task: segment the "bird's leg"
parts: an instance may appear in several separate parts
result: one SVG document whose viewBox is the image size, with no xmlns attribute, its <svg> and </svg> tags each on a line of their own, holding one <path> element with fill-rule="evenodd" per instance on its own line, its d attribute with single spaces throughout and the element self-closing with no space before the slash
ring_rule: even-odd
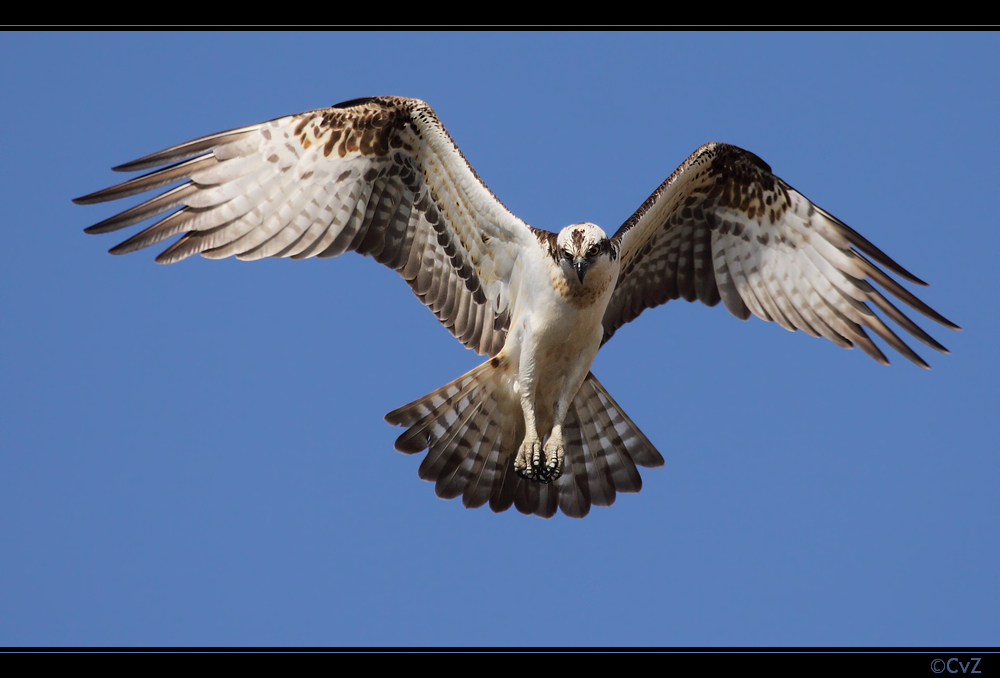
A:
<svg viewBox="0 0 1000 678">
<path fill-rule="evenodd" d="M 553 405 L 553 425 L 550 434 L 543 447 L 544 461 L 544 466 L 537 471 L 541 478 L 546 482 L 554 481 L 560 477 L 564 466 L 565 451 L 562 430 L 562 426 L 573 398 L 579 387 L 577 382 L 576 387 L 570 392 L 564 387 L 561 391 L 558 399 Z M 568 384 L 576 383 L 567 378 Z"/>
<path fill-rule="evenodd" d="M 543 449 L 545 465 L 540 471 L 546 482 L 553 481 L 560 477 L 564 467 L 565 451 L 562 428 L 570 406 L 574 399 L 588 372 L 593 360 L 594 354 L 589 353 L 590 360 L 583 359 L 577 362 L 568 374 L 562 385 L 557 399 L 553 406 L 553 426 Z"/>
<path fill-rule="evenodd" d="M 543 480 L 538 473 L 542 466 L 541 443 L 537 432 L 534 412 L 533 397 L 534 388 L 528 389 L 524 383 L 521 383 L 521 404 L 525 422 L 525 436 L 515 460 L 515 471 L 524 478 Z"/>
<path fill-rule="evenodd" d="M 564 444 L 562 432 L 562 424 L 569 409 L 565 399 L 561 398 L 555 403 L 554 414 L 554 423 L 550 434 L 543 448 L 545 466 L 539 470 L 539 474 L 546 482 L 553 481 L 559 478 L 562 472 L 564 463 Z"/>
<path fill-rule="evenodd" d="M 535 412 L 536 374 L 534 357 L 530 351 L 522 351 L 519 361 L 518 379 L 515 386 L 520 397 L 520 401 L 525 423 L 525 436 L 519 449 L 515 461 L 515 471 L 523 477 L 531 479 L 539 479 L 538 472 L 542 465 L 541 442 L 537 432 Z M 530 326 L 525 326 L 525 336 L 530 337 Z"/>
</svg>

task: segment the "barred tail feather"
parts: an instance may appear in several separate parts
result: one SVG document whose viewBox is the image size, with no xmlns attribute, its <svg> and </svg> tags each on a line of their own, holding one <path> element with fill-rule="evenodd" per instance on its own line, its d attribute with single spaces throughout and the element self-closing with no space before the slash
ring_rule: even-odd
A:
<svg viewBox="0 0 1000 678">
<path fill-rule="evenodd" d="M 554 483 L 559 491 L 559 506 L 566 515 L 581 517 L 589 512 L 590 505 L 609 506 L 615 501 L 616 492 L 634 493 L 641 491 L 642 481 L 636 466 L 655 467 L 664 465 L 663 457 L 608 393 L 593 374 L 589 373 L 577 394 L 569 411 L 563 428 L 566 451 L 566 460 L 563 475 Z"/>
<path fill-rule="evenodd" d="M 449 499 L 462 496 L 465 507 L 474 508 L 488 504 L 495 513 L 514 507 L 520 512 L 550 518 L 559 510 L 571 517 L 584 517 L 593 505 L 606 506 L 613 503 L 617 492 L 639 492 L 642 483 L 635 464 L 647 467 L 663 465 L 663 458 L 591 373 L 587 376 L 570 409 L 563 429 L 566 458 L 563 473 L 556 481 L 548 484 L 519 477 L 514 470 L 514 459 L 526 432 L 519 403 L 505 382 L 511 368 L 500 355 L 437 390 L 386 415 L 386 422 L 408 428 L 396 441 L 395 449 L 408 454 L 429 450 L 418 471 L 421 478 L 435 483 L 436 496 Z"/>
<path fill-rule="evenodd" d="M 428 448 L 432 443 L 443 439 L 448 428 L 468 406 L 470 401 L 469 394 L 475 394 L 483 386 L 483 382 L 490 376 L 487 371 L 491 364 L 488 361 L 450 383 L 423 397 L 385 415 L 385 421 L 394 425 L 408 426 L 408 430 L 397 439 L 394 449 L 409 454 L 415 453 Z"/>
<path fill-rule="evenodd" d="M 607 427 L 616 433 L 615 441 L 621 444 L 635 463 L 646 468 L 655 468 L 664 465 L 664 459 L 655 447 L 632 420 L 631 420 L 591 372 L 574 400 L 575 405 L 583 395 L 592 400 L 595 395 L 600 405 L 594 408 L 601 413 L 602 422 L 606 422 Z M 619 491 L 629 491 L 624 488 Z M 640 490 L 641 486 L 634 491 Z"/>
</svg>

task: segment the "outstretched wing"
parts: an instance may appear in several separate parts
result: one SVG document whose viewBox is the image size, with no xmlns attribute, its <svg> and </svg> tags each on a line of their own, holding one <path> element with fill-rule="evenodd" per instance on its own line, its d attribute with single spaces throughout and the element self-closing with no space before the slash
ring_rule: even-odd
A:
<svg viewBox="0 0 1000 678">
<path fill-rule="evenodd" d="M 421 300 L 462 343 L 482 354 L 494 355 L 503 347 L 512 302 L 510 280 L 522 247 L 538 244 L 530 229 L 506 209 L 471 168 L 431 108 L 420 100 L 374 96 L 190 141 L 115 168 L 122 172 L 167 167 L 73 201 L 79 204 L 91 204 L 125 197 L 184 181 L 160 195 L 86 229 L 87 233 L 105 233 L 121 229 L 181 207 L 109 251 L 116 255 L 148 247 L 178 234 L 185 234 L 158 256 L 156 262 L 172 263 L 197 253 L 207 258 L 330 257 L 354 250 L 398 271 Z"/>
<path fill-rule="evenodd" d="M 888 364 L 887 358 L 865 333 L 865 326 L 917 365 L 929 366 L 870 309 L 869 302 L 917 339 L 938 351 L 948 352 L 872 286 L 871 281 L 922 314 L 951 329 L 960 329 L 929 307 L 871 262 L 869 257 L 912 284 L 926 285 L 849 227 L 820 208 L 771 173 L 770 167 L 754 154 L 731 145 L 712 143 L 700 147 L 662 184 L 615 234 L 612 243 L 620 249 L 621 263 L 618 282 L 603 319 L 605 343 L 620 326 L 634 319 L 644 310 L 680 298 L 713 306 L 721 300 L 732 314 L 744 320 L 752 314 L 792 331 L 800 329 L 813 336 L 824 336 L 845 349 L 857 345 L 879 363 Z"/>
</svg>

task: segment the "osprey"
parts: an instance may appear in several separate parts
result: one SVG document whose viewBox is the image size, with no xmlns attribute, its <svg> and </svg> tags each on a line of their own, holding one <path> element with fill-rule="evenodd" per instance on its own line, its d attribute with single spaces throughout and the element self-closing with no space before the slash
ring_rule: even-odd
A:
<svg viewBox="0 0 1000 678">
<path fill-rule="evenodd" d="M 611 237 L 593 223 L 572 224 L 555 233 L 530 227 L 511 213 L 482 182 L 427 103 L 402 97 L 371 97 L 216 134 L 179 145 L 115 168 L 119 172 L 165 167 L 74 201 L 79 204 L 100 203 L 183 182 L 158 196 L 86 229 L 89 234 L 115 231 L 180 207 L 109 251 L 120 255 L 184 234 L 155 259 L 170 264 L 197 253 L 207 258 L 331 257 L 353 250 L 398 271 L 416 295 L 465 346 L 490 357 L 485 363 L 439 389 L 386 415 L 386 422 L 407 427 L 394 446 L 405 454 L 429 450 L 418 471 L 444 499 L 462 496 L 464 504 L 552 517 L 558 508 L 571 517 L 585 516 L 593 505 L 612 505 L 618 492 L 639 492 L 642 482 L 636 467 L 662 466 L 664 458 L 589 371 L 598 350 L 623 325 L 647 309 L 678 298 L 714 306 L 720 301 L 739 319 L 753 315 L 849 348 L 856 344 L 879 363 L 889 363 L 862 328 L 868 328 L 916 365 L 928 365 L 871 311 L 869 303 L 933 350 L 948 352 L 868 282 L 872 281 L 912 308 L 951 329 L 959 329 L 874 265 L 873 260 L 908 282 L 925 285 L 864 238 L 786 184 L 756 155 L 731 145 L 711 142 L 694 151 Z"/>
</svg>

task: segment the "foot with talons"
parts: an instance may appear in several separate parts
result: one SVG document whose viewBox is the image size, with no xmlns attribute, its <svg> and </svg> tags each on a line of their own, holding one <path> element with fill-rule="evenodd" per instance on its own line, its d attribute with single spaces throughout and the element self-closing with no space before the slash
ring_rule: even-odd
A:
<svg viewBox="0 0 1000 678">
<path fill-rule="evenodd" d="M 514 467 L 518 475 L 525 478 L 535 480 L 541 480 L 539 473 L 544 467 L 542 461 L 542 446 L 539 438 L 527 438 L 526 436 L 520 447 L 515 460 Z"/>
<path fill-rule="evenodd" d="M 545 463 L 544 467 L 537 472 L 545 482 L 549 482 L 554 481 L 560 477 L 563 469 L 564 459 L 564 446 L 560 428 L 555 428 L 543 448 Z"/>
</svg>

